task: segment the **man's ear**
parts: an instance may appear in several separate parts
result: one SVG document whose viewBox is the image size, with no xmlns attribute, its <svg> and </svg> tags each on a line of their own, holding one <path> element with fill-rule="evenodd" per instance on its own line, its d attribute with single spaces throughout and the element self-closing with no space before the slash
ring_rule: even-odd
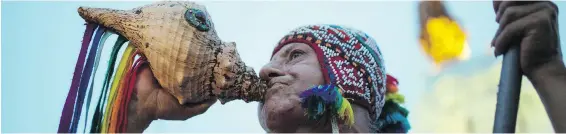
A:
<svg viewBox="0 0 566 134">
<path fill-rule="evenodd" d="M 271 133 L 271 132 L 267 126 L 266 123 L 266 118 L 263 116 L 265 116 L 264 114 L 265 112 L 263 110 L 263 104 L 264 106 L 263 102 L 260 102 L 258 105 L 258 119 L 262 128 L 267 132 L 265 133 Z"/>
</svg>

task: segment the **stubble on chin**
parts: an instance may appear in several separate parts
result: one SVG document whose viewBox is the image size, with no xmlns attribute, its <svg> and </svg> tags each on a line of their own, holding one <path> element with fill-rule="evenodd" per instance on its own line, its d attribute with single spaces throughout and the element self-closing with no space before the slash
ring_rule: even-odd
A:
<svg viewBox="0 0 566 134">
<path fill-rule="evenodd" d="M 300 99 L 297 93 L 290 88 L 290 86 L 285 85 L 281 84 L 277 84 L 269 89 L 275 91 L 269 91 L 266 97 L 266 101 L 264 103 L 261 111 L 263 115 L 267 127 L 271 130 L 275 132 L 294 132 L 298 127 L 304 123 L 304 112 L 301 107 Z"/>
</svg>

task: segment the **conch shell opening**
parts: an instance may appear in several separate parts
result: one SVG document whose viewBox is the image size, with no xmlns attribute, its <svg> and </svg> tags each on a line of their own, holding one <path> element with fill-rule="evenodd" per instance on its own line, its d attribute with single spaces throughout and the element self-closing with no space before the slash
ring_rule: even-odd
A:
<svg viewBox="0 0 566 134">
<path fill-rule="evenodd" d="M 237 53 L 235 43 L 228 43 L 221 41 L 216 32 L 210 17 L 204 6 L 192 2 L 164 1 L 128 10 L 120 10 L 104 8 L 79 7 L 78 11 L 80 16 L 89 23 L 95 23 L 105 27 L 129 40 L 147 59 L 155 77 L 161 86 L 178 99 L 180 104 L 201 102 L 216 95 L 224 103 L 232 100 L 241 99 L 247 102 L 252 101 L 261 101 L 266 88 L 265 82 L 261 81 L 252 68 L 246 66 Z"/>
</svg>

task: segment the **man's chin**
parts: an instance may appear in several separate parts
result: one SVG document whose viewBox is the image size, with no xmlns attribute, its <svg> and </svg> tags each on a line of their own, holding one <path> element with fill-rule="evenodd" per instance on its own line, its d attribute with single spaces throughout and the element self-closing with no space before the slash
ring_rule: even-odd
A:
<svg viewBox="0 0 566 134">
<path fill-rule="evenodd" d="M 277 96 L 273 96 L 267 99 L 263 104 L 262 109 L 260 115 L 263 119 L 267 128 L 273 132 L 294 132 L 298 126 L 307 118 L 303 116 L 304 112 L 300 106 L 300 101 L 297 96 L 295 97 L 286 98 L 289 96 L 283 97 Z"/>
</svg>

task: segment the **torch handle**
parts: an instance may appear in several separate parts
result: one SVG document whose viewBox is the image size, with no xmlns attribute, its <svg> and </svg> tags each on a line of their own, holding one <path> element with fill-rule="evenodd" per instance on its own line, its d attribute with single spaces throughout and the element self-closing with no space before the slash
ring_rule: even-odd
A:
<svg viewBox="0 0 566 134">
<path fill-rule="evenodd" d="M 505 53 L 503 57 L 503 63 L 500 77 L 499 90 L 497 94 L 497 100 L 495 116 L 493 131 L 495 133 L 514 133 L 515 131 L 518 110 L 519 104 L 522 75 L 520 68 L 519 59 L 519 49 L 518 45 L 515 45 Z"/>
</svg>

